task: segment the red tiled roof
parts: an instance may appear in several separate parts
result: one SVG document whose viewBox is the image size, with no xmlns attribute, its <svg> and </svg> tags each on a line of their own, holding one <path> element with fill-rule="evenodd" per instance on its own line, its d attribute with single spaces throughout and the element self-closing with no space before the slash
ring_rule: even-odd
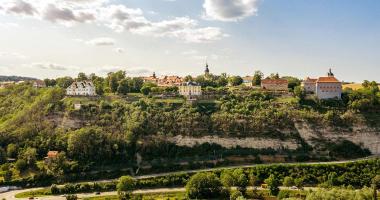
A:
<svg viewBox="0 0 380 200">
<path fill-rule="evenodd" d="M 304 82 L 313 83 L 315 83 L 319 80 L 317 79 L 311 78 L 307 77 Z"/>
<path fill-rule="evenodd" d="M 334 77 L 318 77 L 320 78 L 316 81 L 319 83 L 339 83 L 341 82 Z"/>
<path fill-rule="evenodd" d="M 280 84 L 278 85 L 283 84 L 288 84 L 288 80 L 284 79 L 263 79 L 261 82 L 261 83 L 266 84 Z"/>
<path fill-rule="evenodd" d="M 57 156 L 59 152 L 57 151 L 50 151 L 47 153 L 47 157 L 49 158 L 53 158 L 57 157 Z"/>
</svg>

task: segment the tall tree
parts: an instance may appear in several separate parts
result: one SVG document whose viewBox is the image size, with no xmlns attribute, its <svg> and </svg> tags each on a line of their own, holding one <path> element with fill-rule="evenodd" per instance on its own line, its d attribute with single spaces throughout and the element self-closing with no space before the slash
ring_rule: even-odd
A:
<svg viewBox="0 0 380 200">
<path fill-rule="evenodd" d="M 255 71 L 252 82 L 253 85 L 257 86 L 261 85 L 261 81 L 264 76 L 264 74 L 260 71 Z"/>
</svg>

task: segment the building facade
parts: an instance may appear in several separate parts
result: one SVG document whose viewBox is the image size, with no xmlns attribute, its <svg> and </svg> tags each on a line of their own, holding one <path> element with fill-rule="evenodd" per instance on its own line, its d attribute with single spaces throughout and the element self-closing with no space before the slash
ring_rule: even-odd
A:
<svg viewBox="0 0 380 200">
<path fill-rule="evenodd" d="M 33 87 L 36 88 L 42 88 L 46 87 L 46 85 L 44 81 L 40 80 L 35 80 L 33 83 Z"/>
<path fill-rule="evenodd" d="M 243 85 L 247 86 L 248 87 L 253 87 L 253 82 L 252 84 L 253 78 L 252 76 L 244 76 L 246 77 L 242 77 L 243 81 Z"/>
<path fill-rule="evenodd" d="M 318 79 L 314 79 L 307 77 L 302 83 L 302 87 L 304 88 L 305 92 L 311 94 L 311 93 L 315 93 L 316 91 L 316 84 Z"/>
<path fill-rule="evenodd" d="M 182 84 L 182 85 L 178 87 L 179 91 L 179 94 L 188 98 L 191 97 L 201 96 L 202 95 L 202 91 L 201 86 L 193 82 L 187 82 L 189 83 Z"/>
<path fill-rule="evenodd" d="M 303 86 L 306 92 L 309 93 L 314 93 L 317 97 L 319 99 L 332 99 L 336 98 L 337 99 L 341 99 L 342 91 L 342 82 L 339 81 L 334 75 L 330 69 L 326 77 L 319 77 L 318 79 L 314 79 L 308 78 L 303 81 Z"/>
<path fill-rule="evenodd" d="M 75 81 L 77 82 L 73 82 L 66 90 L 66 94 L 72 96 L 96 96 L 96 92 L 95 87 L 91 81 Z"/>
<path fill-rule="evenodd" d="M 284 79 L 272 79 L 266 78 L 268 79 L 263 79 L 261 82 L 261 88 L 265 90 L 276 91 L 288 91 L 288 80 Z"/>
</svg>

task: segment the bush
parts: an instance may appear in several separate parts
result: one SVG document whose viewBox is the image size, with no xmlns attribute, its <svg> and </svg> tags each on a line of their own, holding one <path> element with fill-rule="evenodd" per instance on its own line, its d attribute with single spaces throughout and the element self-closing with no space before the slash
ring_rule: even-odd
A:
<svg viewBox="0 0 380 200">
<path fill-rule="evenodd" d="M 230 200 L 236 200 L 240 197 L 244 197 L 242 193 L 240 191 L 236 190 L 237 191 L 233 191 L 230 196 Z"/>
<path fill-rule="evenodd" d="M 221 196 L 223 188 L 221 183 L 218 177 L 213 173 L 208 172 L 206 173 L 198 173 L 191 177 L 186 186 L 186 194 L 188 198 L 193 199 L 203 199 L 218 198 Z"/>
</svg>

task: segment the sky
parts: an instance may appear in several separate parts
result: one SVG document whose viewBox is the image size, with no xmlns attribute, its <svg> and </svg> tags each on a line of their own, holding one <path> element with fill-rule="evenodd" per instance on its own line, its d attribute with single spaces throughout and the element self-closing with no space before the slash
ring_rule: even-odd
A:
<svg viewBox="0 0 380 200">
<path fill-rule="evenodd" d="M 233 75 L 252 75 L 255 70 L 261 70 L 266 75 L 278 72 L 282 76 L 292 75 L 300 78 L 324 76 L 331 67 L 338 79 L 345 81 L 360 82 L 364 80 L 375 80 L 380 82 L 380 0 L 374 0 L 149 0 L 0 0 L 0 75 L 17 75 L 41 78 L 53 78 L 63 76 L 75 76 L 80 72 L 104 75 L 111 71 L 124 70 L 131 76 L 141 76 L 150 75 L 154 72 L 159 75 L 195 75 L 202 74 L 207 60 L 211 72 L 215 74 L 225 73 Z"/>
</svg>

